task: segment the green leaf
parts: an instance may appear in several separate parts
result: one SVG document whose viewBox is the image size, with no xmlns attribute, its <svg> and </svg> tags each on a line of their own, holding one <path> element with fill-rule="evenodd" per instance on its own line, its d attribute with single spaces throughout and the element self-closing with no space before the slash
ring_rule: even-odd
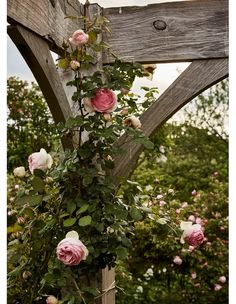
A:
<svg viewBox="0 0 236 304">
<path fill-rule="evenodd" d="M 33 173 L 35 177 L 36 176 L 41 177 L 41 178 L 45 176 L 45 172 L 43 170 L 39 169 L 34 169 Z"/>
<path fill-rule="evenodd" d="M 85 176 L 83 179 L 83 185 L 86 186 L 90 185 L 93 181 L 93 177 L 91 176 Z"/>
<path fill-rule="evenodd" d="M 88 209 L 89 205 L 90 204 L 84 204 L 76 213 L 77 215 L 82 213 L 86 211 Z"/>
<path fill-rule="evenodd" d="M 67 204 L 67 210 L 71 215 L 76 209 L 76 204 L 72 201 L 68 201 Z"/>
<path fill-rule="evenodd" d="M 82 287 L 81 290 L 85 292 L 87 292 L 94 296 L 98 296 L 100 293 L 98 289 L 94 287 L 90 287 L 84 286 L 86 287 Z"/>
<path fill-rule="evenodd" d="M 74 225 L 77 219 L 75 218 L 69 218 L 65 220 L 64 219 L 63 226 L 65 227 L 69 227 Z"/>
<path fill-rule="evenodd" d="M 120 246 L 116 249 L 116 253 L 118 257 L 118 259 L 123 259 L 127 258 L 128 254 L 127 248 Z"/>
<path fill-rule="evenodd" d="M 89 31 L 91 32 L 88 32 L 89 38 L 89 43 L 92 43 L 96 42 L 97 38 L 97 33 L 93 31 Z"/>
<path fill-rule="evenodd" d="M 132 218 L 134 221 L 138 221 L 142 219 L 143 217 L 141 212 L 137 208 L 133 208 L 130 210 L 130 214 Z"/>
<path fill-rule="evenodd" d="M 7 233 L 14 233 L 22 230 L 23 229 L 22 226 L 21 226 L 17 223 L 16 223 L 12 226 L 8 226 L 7 229 Z"/>
<path fill-rule="evenodd" d="M 87 215 L 89 216 L 85 216 L 79 219 L 79 226 L 85 226 L 90 225 L 92 220 L 91 216 Z"/>
<path fill-rule="evenodd" d="M 35 176 L 31 183 L 32 183 L 32 184 L 34 191 L 39 192 L 43 192 L 45 188 L 45 184 L 43 180 L 40 177 L 36 176 Z"/>
<path fill-rule="evenodd" d="M 28 205 L 33 206 L 39 205 L 42 201 L 43 196 L 41 195 L 29 196 L 31 195 L 26 195 L 22 197 L 21 197 L 16 200 L 16 202 L 18 205 L 22 205 L 22 206 L 26 204 L 30 204 Z"/>
</svg>

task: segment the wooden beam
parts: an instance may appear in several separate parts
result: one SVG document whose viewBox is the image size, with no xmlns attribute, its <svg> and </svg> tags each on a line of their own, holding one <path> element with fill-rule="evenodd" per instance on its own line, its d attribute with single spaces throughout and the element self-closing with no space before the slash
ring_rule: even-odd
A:
<svg viewBox="0 0 236 304">
<path fill-rule="evenodd" d="M 173 83 L 141 117 L 142 129 L 146 136 L 150 137 L 175 113 L 183 106 L 209 87 L 220 81 L 228 76 L 228 59 L 212 59 L 210 60 L 206 60 L 194 61 Z M 118 141 L 117 145 L 121 146 L 126 152 L 126 154 L 122 154 L 115 159 L 115 168 L 112 174 L 118 178 L 117 183 L 120 178 L 126 178 L 131 174 L 135 167 L 139 156 L 143 149 L 141 145 L 133 142 L 125 143 L 129 140 L 125 133 Z"/>
<path fill-rule="evenodd" d="M 61 82 L 54 62 L 50 52 L 49 47 L 46 41 L 37 35 L 18 25 L 16 26 L 8 26 L 8 33 L 11 38 L 19 50 L 35 77 L 40 87 L 47 102 L 55 122 L 57 123 L 62 121 L 63 122 L 68 119 L 72 115 L 71 108 Z M 63 138 L 64 147 L 71 147 L 71 140 Z"/>
<path fill-rule="evenodd" d="M 32 31 L 38 35 L 46 39 L 50 46 L 50 49 L 56 52 L 60 53 L 63 40 L 68 38 L 72 33 L 83 25 L 82 20 L 78 19 L 65 19 L 66 16 L 79 16 L 83 15 L 83 5 L 76 0 L 7 0 L 7 12 L 8 22 L 13 25 L 17 25 L 18 24 Z"/>
<path fill-rule="evenodd" d="M 118 55 L 126 60 L 132 60 L 145 63 L 158 62 L 192 61 L 196 59 L 200 59 L 221 58 L 228 57 L 228 0 L 196 0 L 194 1 L 185 1 L 154 4 L 142 7 L 138 6 L 115 8 L 107 8 L 103 9 L 103 15 L 110 20 L 111 35 L 107 35 L 104 40 L 110 44 Z M 114 59 L 104 56 L 104 62 L 110 62 Z"/>
</svg>

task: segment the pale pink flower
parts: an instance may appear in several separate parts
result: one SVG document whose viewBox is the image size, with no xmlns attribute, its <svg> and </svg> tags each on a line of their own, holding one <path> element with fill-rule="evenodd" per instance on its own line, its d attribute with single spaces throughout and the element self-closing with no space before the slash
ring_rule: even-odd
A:
<svg viewBox="0 0 236 304">
<path fill-rule="evenodd" d="M 51 295 L 47 297 L 46 302 L 48 304 L 58 304 L 58 299 L 55 297 Z"/>
<path fill-rule="evenodd" d="M 173 260 L 174 263 L 178 265 L 181 265 L 182 264 L 182 260 L 179 256 L 175 256 Z"/>
<path fill-rule="evenodd" d="M 61 241 L 57 246 L 56 252 L 57 254 L 57 258 L 66 265 L 71 266 L 78 265 L 82 260 L 86 260 L 88 253 L 89 253 L 86 247 L 80 240 L 73 237 L 67 237 Z"/>
<path fill-rule="evenodd" d="M 189 221 L 194 223 L 195 221 L 195 216 L 194 215 L 190 215 L 188 218 L 188 222 Z"/>
<path fill-rule="evenodd" d="M 20 178 L 25 176 L 26 174 L 25 168 L 22 166 L 20 167 L 18 167 L 14 169 L 13 173 L 15 177 L 20 177 Z"/>
<path fill-rule="evenodd" d="M 192 252 L 195 248 L 195 247 L 190 245 L 188 249 L 189 252 Z"/>
<path fill-rule="evenodd" d="M 162 208 L 164 205 L 166 205 L 166 202 L 162 200 L 159 202 L 159 204 Z"/>
<path fill-rule="evenodd" d="M 215 291 L 219 291 L 222 287 L 222 286 L 218 284 L 214 284 L 214 289 Z"/>
<path fill-rule="evenodd" d="M 226 281 L 226 277 L 225 276 L 221 276 L 220 278 L 219 276 L 219 282 L 223 283 L 223 285 Z"/>
<path fill-rule="evenodd" d="M 202 219 L 198 217 L 196 217 L 196 221 L 195 219 L 196 224 L 202 225 L 203 223 Z"/>
<path fill-rule="evenodd" d="M 192 279 L 196 279 L 197 275 L 196 272 L 192 272 L 191 275 Z"/>
<path fill-rule="evenodd" d="M 97 89 L 94 96 L 91 99 L 91 104 L 94 110 L 98 112 L 105 113 L 110 113 L 114 111 L 116 109 L 117 105 L 117 98 L 115 94 L 112 90 L 105 88 L 101 88 L 103 89 Z"/>
<path fill-rule="evenodd" d="M 88 34 L 86 34 L 82 29 L 78 29 L 80 30 L 75 31 L 72 36 L 73 37 L 69 38 L 69 42 L 77 46 L 80 45 L 86 44 L 88 42 L 89 38 Z"/>
<path fill-rule="evenodd" d="M 47 153 L 45 149 L 40 149 L 40 152 L 36 152 L 32 154 L 28 157 L 29 167 L 31 174 L 35 169 L 39 169 L 44 171 L 51 168 L 53 161 L 51 155 Z"/>
<path fill-rule="evenodd" d="M 128 114 L 129 110 L 127 107 L 125 107 L 118 113 L 123 116 L 124 116 Z"/>
<path fill-rule="evenodd" d="M 204 239 L 204 235 L 202 229 L 202 227 L 198 224 L 192 224 L 192 222 L 181 222 L 180 226 L 183 231 L 182 237 L 181 238 L 181 242 L 184 243 L 185 241 L 191 246 L 196 247 L 202 243 Z"/>
<path fill-rule="evenodd" d="M 105 113 L 103 114 L 104 120 L 108 122 L 109 121 L 111 121 L 111 115 L 109 113 Z"/>
<path fill-rule="evenodd" d="M 183 208 L 184 208 L 188 207 L 188 203 L 187 202 L 183 202 L 181 206 Z"/>
<path fill-rule="evenodd" d="M 198 195 L 197 194 L 197 191 L 195 189 L 190 193 L 194 196 Z"/>
<path fill-rule="evenodd" d="M 80 63 L 78 61 L 74 60 L 73 59 L 70 63 L 70 65 L 71 69 L 76 71 L 80 66 Z"/>
<path fill-rule="evenodd" d="M 176 209 L 175 213 L 176 212 L 178 214 L 180 214 L 181 210 L 182 209 Z"/>
<path fill-rule="evenodd" d="M 140 121 L 139 118 L 138 118 L 134 116 L 131 116 L 127 117 L 124 121 L 124 125 L 130 127 L 134 128 L 135 129 L 140 129 L 141 127 L 142 126 Z"/>
</svg>

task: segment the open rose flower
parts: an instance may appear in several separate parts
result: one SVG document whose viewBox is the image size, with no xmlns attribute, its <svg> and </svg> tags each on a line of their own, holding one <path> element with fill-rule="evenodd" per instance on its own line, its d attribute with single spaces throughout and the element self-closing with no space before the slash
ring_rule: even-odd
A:
<svg viewBox="0 0 236 304">
<path fill-rule="evenodd" d="M 214 284 L 214 290 L 216 291 L 220 291 L 218 290 L 222 289 L 222 286 L 218 284 Z"/>
<path fill-rule="evenodd" d="M 178 265 L 181 265 L 182 264 L 182 260 L 179 256 L 175 256 L 173 260 L 174 263 Z"/>
<path fill-rule="evenodd" d="M 23 167 L 18 167 L 14 169 L 13 173 L 15 177 L 20 177 L 20 178 L 25 176 L 26 172 L 24 167 L 22 166 Z"/>
<path fill-rule="evenodd" d="M 185 241 L 191 246 L 196 247 L 201 244 L 204 240 L 204 234 L 201 225 L 197 224 L 192 224 L 192 222 L 181 222 L 180 227 L 183 232 L 181 239 L 181 243 L 184 243 Z"/>
<path fill-rule="evenodd" d="M 78 238 L 74 237 L 68 237 L 68 236 L 60 242 L 57 246 L 56 252 L 57 256 L 58 259 L 66 265 L 71 266 L 78 265 L 82 260 L 86 260 L 87 257 L 89 252 L 88 251 L 86 247 Z"/>
<path fill-rule="evenodd" d="M 123 123 L 126 126 L 131 127 L 135 129 L 140 129 L 141 127 L 142 126 L 140 121 L 139 118 L 138 118 L 134 116 L 130 116 L 126 118 Z"/>
<path fill-rule="evenodd" d="M 46 302 L 48 304 L 58 304 L 59 303 L 57 298 L 51 295 L 47 297 Z"/>
<path fill-rule="evenodd" d="M 69 42 L 77 46 L 80 45 L 86 44 L 88 42 L 89 38 L 88 34 L 86 34 L 82 29 L 78 29 L 80 30 L 75 31 L 72 36 L 72 37 L 69 38 Z"/>
<path fill-rule="evenodd" d="M 221 276 L 220 278 L 219 276 L 219 283 L 220 281 L 223 285 L 226 281 L 226 277 L 225 276 Z"/>
<path fill-rule="evenodd" d="M 51 168 L 53 161 L 51 155 L 47 153 L 45 149 L 40 149 L 40 152 L 36 152 L 32 154 L 28 157 L 29 167 L 31 174 L 35 169 L 39 169 L 45 171 Z"/>
<path fill-rule="evenodd" d="M 103 89 L 97 89 L 94 96 L 91 99 L 91 104 L 95 111 L 103 113 L 110 113 L 114 111 L 116 109 L 117 105 L 117 98 L 115 94 L 112 90 L 105 88 L 101 88 Z"/>
</svg>

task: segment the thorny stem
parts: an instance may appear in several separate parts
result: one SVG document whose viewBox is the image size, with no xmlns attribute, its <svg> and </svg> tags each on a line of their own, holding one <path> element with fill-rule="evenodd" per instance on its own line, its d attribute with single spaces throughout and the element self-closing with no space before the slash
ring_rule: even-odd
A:
<svg viewBox="0 0 236 304">
<path fill-rule="evenodd" d="M 73 281 L 75 285 L 76 289 L 78 292 L 84 304 L 86 304 L 86 302 L 83 296 L 82 295 L 81 291 L 78 286 L 74 278 Z"/>
</svg>

